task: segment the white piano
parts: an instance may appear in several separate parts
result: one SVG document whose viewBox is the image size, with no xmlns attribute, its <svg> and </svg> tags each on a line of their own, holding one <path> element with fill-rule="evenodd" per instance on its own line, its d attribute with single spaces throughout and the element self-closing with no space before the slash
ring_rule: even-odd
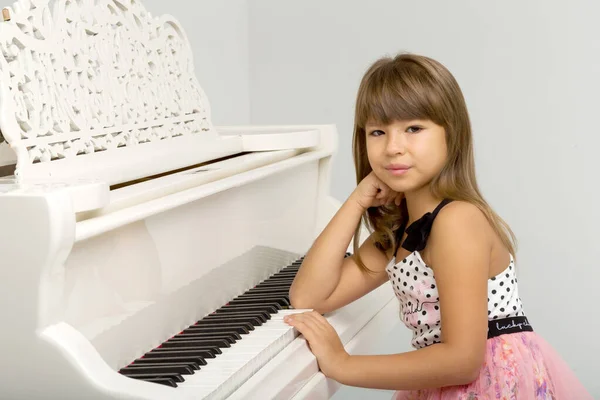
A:
<svg viewBox="0 0 600 400">
<path fill-rule="evenodd" d="M 4 10 L 0 30 L 0 172 L 0 276 L 0 399 L 330 399 L 340 385 L 323 377 L 302 336 L 281 321 L 281 316 L 296 311 L 286 305 L 287 289 L 304 254 L 340 204 L 328 195 L 332 157 L 338 145 L 335 126 L 212 126 L 209 103 L 196 78 L 190 48 L 183 29 L 172 16 L 152 17 L 137 0 L 22 0 Z M 369 352 L 370 346 L 392 329 L 398 311 L 392 290 L 386 285 L 355 302 L 326 316 L 350 352 Z"/>
</svg>

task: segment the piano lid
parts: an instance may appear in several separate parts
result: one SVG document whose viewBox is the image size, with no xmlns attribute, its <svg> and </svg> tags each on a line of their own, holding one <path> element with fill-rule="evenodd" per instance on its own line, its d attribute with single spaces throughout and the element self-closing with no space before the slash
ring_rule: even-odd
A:
<svg viewBox="0 0 600 400">
<path fill-rule="evenodd" d="M 113 185 L 196 165 L 249 151 L 271 149 L 255 145 L 261 140 L 245 140 L 242 134 L 219 134 L 211 122 L 209 101 L 196 78 L 191 48 L 181 25 L 172 16 L 152 17 L 138 0 L 119 1 L 69 2 L 45 0 L 20 0 L 5 10 L 11 17 L 0 24 L 0 130 L 4 139 L 16 155 L 15 178 L 21 182 L 94 178 Z M 318 138 L 313 132 L 293 142 L 293 146 L 309 147 L 317 144 Z M 6 159 L 8 153 L 0 151 L 0 166 L 10 164 Z"/>
</svg>

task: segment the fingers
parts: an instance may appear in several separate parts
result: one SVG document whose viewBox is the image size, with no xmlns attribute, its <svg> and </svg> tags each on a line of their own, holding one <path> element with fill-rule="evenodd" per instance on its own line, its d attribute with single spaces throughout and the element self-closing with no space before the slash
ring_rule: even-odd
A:
<svg viewBox="0 0 600 400">
<path fill-rule="evenodd" d="M 403 198 L 404 198 L 404 194 L 393 191 L 389 188 L 384 194 L 375 199 L 375 206 L 381 206 L 386 205 L 386 206 L 394 204 L 398 207 L 400 205 Z"/>
<path fill-rule="evenodd" d="M 377 188 L 378 190 L 378 192 L 376 196 L 374 197 L 378 200 L 382 200 L 385 199 L 389 196 L 390 188 L 388 187 L 384 184 L 379 184 Z"/>
<path fill-rule="evenodd" d="M 390 201 L 393 201 L 393 197 L 395 197 L 391 194 L 394 193 L 388 186 L 382 183 L 378 183 L 378 192 L 374 199 L 375 204 L 373 205 L 378 206 L 386 205 L 390 204 Z"/>
<path fill-rule="evenodd" d="M 381 180 L 372 172 L 370 177 L 371 189 L 375 191 L 371 206 L 375 207 L 386 206 L 394 204 L 398 206 L 400 205 L 402 200 L 404 197 L 403 193 L 396 192 Z"/>
<path fill-rule="evenodd" d="M 311 339 L 305 332 L 309 335 L 326 333 L 329 329 L 333 329 L 327 320 L 321 315 L 314 311 L 291 315 L 286 317 L 284 321 L 295 327 L 309 340 Z"/>
<path fill-rule="evenodd" d="M 319 313 L 313 311 L 305 314 L 300 318 L 304 318 L 306 321 L 306 323 L 311 325 L 315 331 L 325 332 L 331 326 L 327 320 Z"/>
<path fill-rule="evenodd" d="M 306 318 L 300 317 L 303 314 L 297 314 L 292 316 L 288 316 L 283 320 L 287 323 L 292 326 L 296 329 L 305 337 L 308 342 L 310 342 L 314 340 L 316 336 L 316 331 L 315 333 L 314 325 L 308 319 L 308 322 Z"/>
</svg>

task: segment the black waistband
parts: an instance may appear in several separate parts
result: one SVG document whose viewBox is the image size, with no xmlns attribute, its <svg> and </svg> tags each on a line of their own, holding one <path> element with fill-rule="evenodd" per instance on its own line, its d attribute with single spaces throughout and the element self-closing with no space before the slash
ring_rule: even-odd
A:
<svg viewBox="0 0 600 400">
<path fill-rule="evenodd" d="M 488 339 L 491 338 L 506 334 L 529 331 L 529 332 L 533 332 L 533 329 L 528 320 L 526 316 L 520 316 L 516 317 L 508 317 L 500 319 L 492 320 L 488 322 Z"/>
</svg>

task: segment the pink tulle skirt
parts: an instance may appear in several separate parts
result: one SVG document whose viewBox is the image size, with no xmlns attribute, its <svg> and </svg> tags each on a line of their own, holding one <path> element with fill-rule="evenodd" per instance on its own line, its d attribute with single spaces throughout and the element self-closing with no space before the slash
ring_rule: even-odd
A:
<svg viewBox="0 0 600 400">
<path fill-rule="evenodd" d="M 482 400 L 487 399 L 546 400 L 592 400 L 591 396 L 564 361 L 546 341 L 534 332 L 524 332 L 502 335 L 488 339 L 486 359 L 479 376 L 475 381 L 467 385 L 433 389 L 396 392 L 394 396 L 395 400 Z"/>
</svg>

